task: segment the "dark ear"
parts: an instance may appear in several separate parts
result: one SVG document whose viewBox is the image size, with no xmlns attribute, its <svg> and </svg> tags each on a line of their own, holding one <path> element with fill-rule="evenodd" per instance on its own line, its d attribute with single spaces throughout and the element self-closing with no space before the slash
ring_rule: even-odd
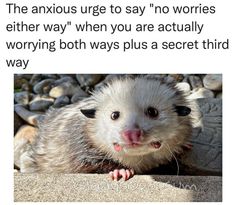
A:
<svg viewBox="0 0 236 205">
<path fill-rule="evenodd" d="M 86 116 L 88 118 L 95 118 L 95 116 L 96 110 L 94 109 L 82 109 L 84 110 L 80 110 L 82 114 Z"/>
<path fill-rule="evenodd" d="M 186 116 L 190 114 L 191 113 L 191 109 L 189 107 L 183 106 L 178 106 L 174 105 L 175 113 L 176 111 L 179 116 Z"/>
</svg>

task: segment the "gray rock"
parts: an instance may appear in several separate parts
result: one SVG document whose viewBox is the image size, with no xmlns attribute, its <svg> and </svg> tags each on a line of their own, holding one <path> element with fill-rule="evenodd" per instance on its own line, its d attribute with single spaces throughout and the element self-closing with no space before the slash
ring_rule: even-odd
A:
<svg viewBox="0 0 236 205">
<path fill-rule="evenodd" d="M 55 79 L 46 79 L 44 80 L 43 80 L 35 84 L 33 88 L 34 92 L 38 94 L 48 94 L 51 89 L 53 84 L 55 81 Z"/>
<path fill-rule="evenodd" d="M 42 74 L 42 77 L 46 79 L 57 79 L 58 78 L 57 74 Z"/>
<path fill-rule="evenodd" d="M 176 82 L 180 82 L 184 79 L 184 75 L 180 74 L 169 74 L 169 76 L 173 77 Z"/>
<path fill-rule="evenodd" d="M 54 105 L 55 108 L 59 108 L 69 104 L 70 102 L 70 101 L 69 97 L 65 96 L 61 96 L 59 97 L 55 100 Z"/>
<path fill-rule="evenodd" d="M 191 95 L 188 96 L 188 99 L 192 99 L 205 98 L 214 98 L 214 93 L 212 91 L 205 88 L 197 88 L 199 89 L 194 89 L 191 94 Z"/>
<path fill-rule="evenodd" d="M 21 89 L 22 85 L 26 83 L 28 83 L 28 81 L 24 78 L 22 77 L 24 76 L 20 76 L 16 74 L 14 76 L 14 89 Z"/>
<path fill-rule="evenodd" d="M 14 106 L 14 110 L 18 116 L 20 116 L 23 120 L 32 125 L 33 125 L 37 126 L 40 121 L 44 118 L 44 115 L 42 114 L 31 112 L 21 105 L 17 104 L 15 105 Z"/>
<path fill-rule="evenodd" d="M 77 74 L 76 77 L 77 80 L 81 86 L 82 87 L 90 86 L 94 86 L 96 84 L 102 79 L 103 75 L 99 74 Z"/>
<path fill-rule="evenodd" d="M 193 143 L 193 149 L 185 154 L 181 162 L 187 166 L 192 171 L 194 175 L 221 175 L 222 171 L 222 103 L 221 99 L 209 98 L 205 99 L 196 99 L 196 109 L 198 113 L 195 117 L 198 117 L 197 121 L 195 121 L 194 126 L 193 134 L 191 140 L 192 145 Z"/>
<path fill-rule="evenodd" d="M 72 96 L 74 97 L 71 98 L 71 102 L 74 103 L 76 103 L 85 99 L 87 97 L 84 97 L 76 94 Z"/>
<path fill-rule="evenodd" d="M 54 99 L 50 97 L 38 95 L 29 103 L 29 109 L 32 111 L 46 111 L 52 104 L 53 106 L 54 100 Z"/>
<path fill-rule="evenodd" d="M 199 88 L 203 87 L 203 84 L 200 77 L 198 76 L 193 75 L 189 76 L 189 82 L 192 88 L 192 89 Z"/>
<path fill-rule="evenodd" d="M 203 80 L 204 86 L 205 87 L 208 89 L 216 91 L 218 91 L 222 90 L 222 75 L 220 74 L 207 74 L 204 78 Z"/>
<path fill-rule="evenodd" d="M 21 92 L 14 93 L 14 98 L 15 102 L 19 104 L 26 105 L 29 103 L 30 99 L 30 97 L 29 92 L 25 91 Z"/>
<path fill-rule="evenodd" d="M 54 98 L 59 98 L 57 97 L 63 96 L 65 95 L 70 97 L 74 95 L 76 93 L 80 92 L 84 92 L 77 84 L 69 82 L 65 82 L 58 85 L 59 86 L 54 87 L 50 90 L 49 95 Z"/>
<path fill-rule="evenodd" d="M 33 74 L 17 74 L 17 76 L 21 77 L 27 80 L 28 81 L 32 78 Z"/>
<path fill-rule="evenodd" d="M 185 92 L 185 93 L 189 93 L 190 91 L 190 85 L 186 82 L 179 82 L 181 83 L 177 83 L 176 86 L 177 88 Z"/>
<path fill-rule="evenodd" d="M 53 86 L 57 86 L 64 83 L 68 83 L 77 84 L 77 81 L 70 76 L 66 76 L 64 77 L 63 77 L 57 80 L 53 83 Z"/>
<path fill-rule="evenodd" d="M 23 91 L 32 92 L 32 85 L 27 82 L 27 83 L 22 84 L 21 89 Z"/>
<path fill-rule="evenodd" d="M 74 79 L 76 79 L 75 75 L 76 76 L 75 74 L 58 74 L 59 78 L 70 77 Z"/>
<path fill-rule="evenodd" d="M 34 86 L 36 84 L 42 80 L 42 74 L 34 74 L 31 79 L 29 83 Z"/>
</svg>

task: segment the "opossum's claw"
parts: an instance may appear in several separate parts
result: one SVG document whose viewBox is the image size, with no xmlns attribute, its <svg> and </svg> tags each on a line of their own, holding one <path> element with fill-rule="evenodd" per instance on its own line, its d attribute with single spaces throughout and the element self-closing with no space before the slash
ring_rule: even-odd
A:
<svg viewBox="0 0 236 205">
<path fill-rule="evenodd" d="M 117 181 L 121 178 L 123 178 L 125 181 L 131 178 L 131 176 L 132 178 L 134 174 L 134 170 L 132 169 L 116 169 L 113 171 L 109 172 L 109 174 L 112 179 L 112 180 Z"/>
</svg>

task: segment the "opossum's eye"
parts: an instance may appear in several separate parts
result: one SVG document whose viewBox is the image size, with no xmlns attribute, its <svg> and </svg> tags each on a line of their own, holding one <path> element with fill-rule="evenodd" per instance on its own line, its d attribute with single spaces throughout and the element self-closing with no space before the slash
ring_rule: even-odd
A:
<svg viewBox="0 0 236 205">
<path fill-rule="evenodd" d="M 189 107 L 183 106 L 178 106 L 174 105 L 175 111 L 175 113 L 176 111 L 178 115 L 181 116 L 186 116 L 190 114 L 191 110 Z"/>
<path fill-rule="evenodd" d="M 114 120 L 118 119 L 120 115 L 120 112 L 118 111 L 116 111 L 111 114 L 111 119 Z"/>
<path fill-rule="evenodd" d="M 95 118 L 95 116 L 96 110 L 94 109 L 83 109 L 85 110 L 80 110 L 82 114 L 86 116 L 88 118 Z"/>
<path fill-rule="evenodd" d="M 158 117 L 159 113 L 157 109 L 153 107 L 148 107 L 146 111 L 145 112 L 146 115 L 150 118 L 154 119 Z"/>
</svg>

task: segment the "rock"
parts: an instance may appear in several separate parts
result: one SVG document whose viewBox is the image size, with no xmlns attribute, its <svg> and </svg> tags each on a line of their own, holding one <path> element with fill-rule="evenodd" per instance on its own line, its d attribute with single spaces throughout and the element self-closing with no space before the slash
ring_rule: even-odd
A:
<svg viewBox="0 0 236 205">
<path fill-rule="evenodd" d="M 32 85 L 28 83 L 24 83 L 23 85 L 22 83 L 21 90 L 23 91 L 32 92 Z"/>
<path fill-rule="evenodd" d="M 14 98 L 15 102 L 19 103 L 17 104 L 27 105 L 29 103 L 30 99 L 30 97 L 29 92 L 25 91 L 21 92 L 14 93 Z"/>
<path fill-rule="evenodd" d="M 22 85 L 26 83 L 27 85 L 28 83 L 28 81 L 24 78 L 23 77 L 16 74 L 14 76 L 14 89 L 21 89 Z"/>
<path fill-rule="evenodd" d="M 33 125 L 37 126 L 40 120 L 41 121 L 44 117 L 44 115 L 42 114 L 40 114 L 28 111 L 28 110 L 21 105 L 17 104 L 15 105 L 14 106 L 14 110 L 17 114 L 19 116 L 28 123 L 32 125 Z"/>
<path fill-rule="evenodd" d="M 191 170 L 192 173 L 187 174 L 202 175 L 222 175 L 222 103 L 221 99 L 208 98 L 206 99 L 196 99 L 196 108 L 199 112 L 198 119 L 194 124 L 193 134 L 190 141 L 193 145 L 193 149 L 185 154 L 181 161 L 185 165 L 187 166 L 186 170 L 187 172 Z"/>
<path fill-rule="evenodd" d="M 218 91 L 222 90 L 222 75 L 220 74 L 208 74 L 204 77 L 203 81 L 204 87 L 211 90 Z"/>
<path fill-rule="evenodd" d="M 24 123 L 24 122 L 16 113 L 15 111 L 14 114 L 14 135 L 18 130 Z"/>
<path fill-rule="evenodd" d="M 29 83 L 33 86 L 38 83 L 42 80 L 42 74 L 34 74 L 31 79 Z"/>
<path fill-rule="evenodd" d="M 184 79 L 184 75 L 180 74 L 170 74 L 169 76 L 173 77 L 176 82 L 180 82 Z"/>
<path fill-rule="evenodd" d="M 52 88 L 49 93 L 50 96 L 54 98 L 57 98 L 61 96 L 67 96 L 71 97 L 72 96 L 76 93 L 80 92 L 84 92 L 77 84 L 69 82 L 64 82 L 57 86 Z"/>
<path fill-rule="evenodd" d="M 54 99 L 50 97 L 38 95 L 29 103 L 29 109 L 32 111 L 46 111 L 52 104 L 53 106 L 54 100 Z"/>
<path fill-rule="evenodd" d="M 55 81 L 55 79 L 46 79 L 44 80 L 43 80 L 35 84 L 33 88 L 34 92 L 38 94 L 48 94 L 51 89 L 53 84 Z"/>
<path fill-rule="evenodd" d="M 42 78 L 47 79 L 55 79 L 55 81 L 58 77 L 57 74 L 42 74 Z"/>
<path fill-rule="evenodd" d="M 214 98 L 214 93 L 212 91 L 205 88 L 197 88 L 199 89 L 194 89 L 192 92 L 192 94 L 188 96 L 188 99 L 192 99 L 203 98 Z"/>
<path fill-rule="evenodd" d="M 89 97 L 89 95 L 81 89 L 82 92 L 78 92 L 73 95 L 71 99 L 71 102 L 74 103 L 78 102 L 78 101 L 82 100 L 87 97 Z"/>
<path fill-rule="evenodd" d="M 53 87 L 57 86 L 61 84 L 66 83 L 77 84 L 77 81 L 70 76 L 66 76 L 57 80 L 53 83 Z"/>
<path fill-rule="evenodd" d="M 185 93 L 189 93 L 190 91 L 190 85 L 186 82 L 179 82 L 181 83 L 177 83 L 176 86 L 177 88 L 185 92 Z"/>
<path fill-rule="evenodd" d="M 76 94 L 72 96 L 74 97 L 71 98 L 71 102 L 74 103 L 78 102 L 86 98 L 87 97 L 84 97 Z"/>
<path fill-rule="evenodd" d="M 76 77 L 77 80 L 81 86 L 82 87 L 90 86 L 94 86 L 96 84 L 102 79 L 103 75 L 99 74 L 77 74 Z"/>
<path fill-rule="evenodd" d="M 32 78 L 33 74 L 17 74 L 17 76 L 21 77 L 27 80 L 28 81 Z"/>
<path fill-rule="evenodd" d="M 18 131 L 14 138 L 14 164 L 18 167 L 22 167 L 20 166 L 21 158 L 22 154 L 26 151 L 27 147 L 27 144 L 32 143 L 35 141 L 38 132 L 38 128 L 33 127 L 28 125 L 23 125 Z"/>
<path fill-rule="evenodd" d="M 54 105 L 55 108 L 59 108 L 69 104 L 70 102 L 70 101 L 69 97 L 65 96 L 61 96 L 59 97 L 55 100 Z"/>
<path fill-rule="evenodd" d="M 76 76 L 75 74 L 58 74 L 59 78 L 69 77 L 73 79 L 76 79 L 75 75 Z"/>
<path fill-rule="evenodd" d="M 196 88 L 202 88 L 203 86 L 201 79 L 199 76 L 192 75 L 188 77 L 189 81 L 189 82 L 192 88 L 192 90 Z"/>
</svg>

